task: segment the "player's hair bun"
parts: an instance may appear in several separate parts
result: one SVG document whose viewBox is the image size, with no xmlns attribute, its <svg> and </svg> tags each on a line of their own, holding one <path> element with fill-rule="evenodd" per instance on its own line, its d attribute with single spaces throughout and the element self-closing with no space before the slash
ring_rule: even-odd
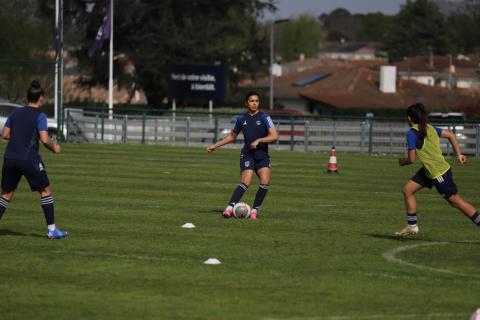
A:
<svg viewBox="0 0 480 320">
<path fill-rule="evenodd" d="M 31 88 L 37 89 L 41 89 L 41 86 L 39 82 L 40 81 L 34 80 L 31 83 Z"/>
<path fill-rule="evenodd" d="M 44 91 L 41 86 L 39 81 L 35 80 L 33 80 L 30 85 L 30 86 L 27 91 L 27 101 L 30 102 L 37 102 L 41 96 L 44 96 Z"/>
</svg>

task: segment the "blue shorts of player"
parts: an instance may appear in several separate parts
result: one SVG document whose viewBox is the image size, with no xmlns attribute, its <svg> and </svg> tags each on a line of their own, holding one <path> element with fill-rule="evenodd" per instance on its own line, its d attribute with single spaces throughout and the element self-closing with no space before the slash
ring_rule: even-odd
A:
<svg viewBox="0 0 480 320">
<path fill-rule="evenodd" d="M 240 156 L 240 169 L 241 171 L 250 170 L 257 171 L 262 168 L 266 167 L 270 168 L 270 162 L 268 154 L 256 155 L 252 153 L 248 153 L 242 152 Z"/>
<path fill-rule="evenodd" d="M 1 187 L 3 191 L 8 192 L 15 191 L 22 176 L 25 176 L 29 184 L 32 191 L 40 191 L 50 185 L 44 164 L 41 159 L 20 160 L 4 158 L 2 170 L 2 176 Z"/>
<path fill-rule="evenodd" d="M 431 179 L 427 177 L 426 173 L 423 167 L 410 179 L 421 185 L 430 189 L 434 186 L 442 197 L 446 199 L 450 198 L 453 195 L 457 194 L 458 190 L 453 178 L 452 170 L 450 169 L 443 175 L 435 179 Z"/>
</svg>

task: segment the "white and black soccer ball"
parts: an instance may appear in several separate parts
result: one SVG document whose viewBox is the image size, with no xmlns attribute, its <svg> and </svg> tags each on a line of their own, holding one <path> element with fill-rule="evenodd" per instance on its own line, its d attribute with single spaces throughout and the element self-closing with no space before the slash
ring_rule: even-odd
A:
<svg viewBox="0 0 480 320">
<path fill-rule="evenodd" d="M 240 203 L 236 203 L 233 209 L 233 213 L 234 217 L 240 219 L 244 219 L 249 217 L 251 212 L 251 209 L 249 205 L 243 202 L 238 202 Z"/>
</svg>

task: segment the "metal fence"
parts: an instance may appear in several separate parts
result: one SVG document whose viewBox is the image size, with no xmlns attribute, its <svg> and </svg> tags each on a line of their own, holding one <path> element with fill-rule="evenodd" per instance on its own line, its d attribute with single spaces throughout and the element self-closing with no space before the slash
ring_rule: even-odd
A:
<svg viewBox="0 0 480 320">
<path fill-rule="evenodd" d="M 67 142 L 164 144 L 171 145 L 203 146 L 217 141 L 229 133 L 233 127 L 236 116 L 232 115 L 182 114 L 150 115 L 145 112 L 140 114 L 117 114 L 109 115 L 105 112 L 71 109 L 66 111 Z M 295 118 L 289 118 L 273 119 L 279 134 L 279 138 L 275 143 L 271 144 L 271 148 L 282 150 L 313 152 L 328 151 L 333 145 L 339 151 L 350 152 L 396 154 L 405 153 L 405 135 L 408 128 L 406 121 L 368 118 L 352 118 L 348 119 L 311 117 Z M 454 131 L 464 153 L 479 156 L 480 152 L 480 123 L 438 123 L 434 125 Z M 442 148 L 445 154 L 452 153 L 452 148 L 446 139 L 442 139 Z M 241 137 L 230 147 L 238 147 L 244 142 Z"/>
</svg>

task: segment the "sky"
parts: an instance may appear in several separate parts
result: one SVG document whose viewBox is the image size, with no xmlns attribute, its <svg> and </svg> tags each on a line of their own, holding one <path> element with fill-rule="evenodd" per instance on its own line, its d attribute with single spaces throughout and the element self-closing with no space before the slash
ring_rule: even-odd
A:
<svg viewBox="0 0 480 320">
<path fill-rule="evenodd" d="M 389 15 L 396 15 L 400 9 L 400 6 L 406 2 L 406 0 L 275 0 L 278 9 L 275 14 L 267 13 L 264 18 L 266 20 L 285 18 L 305 13 L 317 16 L 323 13 L 328 13 L 337 8 L 342 7 L 353 13 L 382 12 Z"/>
</svg>

